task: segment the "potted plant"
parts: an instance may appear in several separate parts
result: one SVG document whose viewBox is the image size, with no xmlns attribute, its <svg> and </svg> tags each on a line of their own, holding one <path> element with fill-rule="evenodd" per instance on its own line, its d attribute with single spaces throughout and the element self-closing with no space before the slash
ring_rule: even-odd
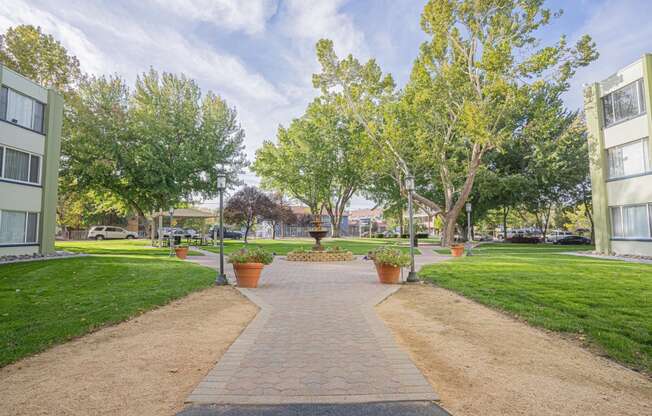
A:
<svg viewBox="0 0 652 416">
<path fill-rule="evenodd" d="M 399 283 L 400 273 L 401 267 L 407 267 L 410 263 L 410 258 L 408 254 L 404 254 L 400 250 L 395 248 L 384 247 L 375 251 L 371 257 L 375 264 L 380 282 L 386 284 L 394 284 Z"/>
<path fill-rule="evenodd" d="M 462 244 L 457 243 L 451 245 L 451 253 L 453 257 L 460 257 L 463 255 L 464 251 L 464 245 Z"/>
<path fill-rule="evenodd" d="M 178 258 L 183 260 L 187 258 L 188 252 L 189 249 L 187 245 L 179 245 L 174 248 L 177 259 Z"/>
<path fill-rule="evenodd" d="M 266 265 L 272 263 L 273 259 L 273 255 L 259 248 L 243 248 L 229 256 L 228 262 L 233 264 L 235 274 L 238 286 L 246 288 L 256 288 L 263 268 Z"/>
</svg>

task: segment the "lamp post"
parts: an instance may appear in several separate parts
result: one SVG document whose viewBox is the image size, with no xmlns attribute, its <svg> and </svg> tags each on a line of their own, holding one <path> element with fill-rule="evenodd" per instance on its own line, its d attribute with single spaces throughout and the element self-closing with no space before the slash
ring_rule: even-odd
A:
<svg viewBox="0 0 652 416">
<path fill-rule="evenodd" d="M 216 285 L 228 285 L 228 281 L 224 273 L 224 249 L 223 238 L 224 234 L 223 225 L 223 194 L 226 187 L 226 176 L 223 170 L 219 169 L 217 176 L 217 189 L 219 193 L 219 227 L 220 249 L 220 254 L 219 269 L 218 274 L 216 280 Z"/>
<path fill-rule="evenodd" d="M 413 176 L 410 175 L 405 178 L 405 186 L 408 193 L 408 205 L 409 227 L 410 249 L 410 256 L 411 260 L 410 265 L 410 270 L 407 277 L 406 282 L 414 283 L 419 281 L 415 270 L 414 251 L 414 232 L 413 209 L 412 195 L 415 188 L 414 180 Z"/>
<path fill-rule="evenodd" d="M 466 206 L 467 218 L 467 251 L 466 255 L 468 256 L 472 256 L 472 245 L 471 218 L 472 204 L 470 203 L 466 203 L 465 208 Z"/>
<path fill-rule="evenodd" d="M 169 231 L 169 245 L 170 251 L 169 255 L 172 256 L 174 255 L 173 232 L 172 224 L 174 212 L 174 207 L 170 207 L 169 210 L 169 220 L 170 224 Z"/>
</svg>

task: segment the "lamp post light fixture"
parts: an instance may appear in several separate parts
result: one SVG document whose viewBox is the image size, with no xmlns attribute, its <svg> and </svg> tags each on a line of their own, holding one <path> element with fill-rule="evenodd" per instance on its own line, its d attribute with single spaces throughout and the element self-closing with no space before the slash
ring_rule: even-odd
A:
<svg viewBox="0 0 652 416">
<path fill-rule="evenodd" d="M 466 208 L 467 216 L 467 251 L 466 255 L 468 256 L 472 256 L 472 239 L 471 218 L 472 204 L 470 203 L 466 203 L 465 208 Z"/>
<path fill-rule="evenodd" d="M 170 224 L 169 231 L 169 245 L 170 251 L 169 255 L 174 257 L 174 238 L 172 224 L 174 212 L 174 207 L 170 207 L 168 212 L 169 214 L 169 220 Z"/>
<path fill-rule="evenodd" d="M 406 282 L 413 283 L 419 281 L 415 270 L 414 251 L 414 231 L 413 208 L 413 192 L 415 188 L 414 178 L 412 175 L 408 175 L 405 179 L 405 187 L 408 192 L 408 210 L 409 228 L 410 250 L 410 270 L 407 277 Z"/>
<path fill-rule="evenodd" d="M 223 239 L 224 235 L 223 222 L 223 194 L 226 188 L 226 176 L 223 169 L 219 169 L 217 175 L 217 189 L 219 193 L 219 232 L 220 252 L 219 269 L 215 284 L 219 286 L 224 285 L 228 285 L 228 281 L 226 278 L 224 271 L 224 248 Z"/>
</svg>

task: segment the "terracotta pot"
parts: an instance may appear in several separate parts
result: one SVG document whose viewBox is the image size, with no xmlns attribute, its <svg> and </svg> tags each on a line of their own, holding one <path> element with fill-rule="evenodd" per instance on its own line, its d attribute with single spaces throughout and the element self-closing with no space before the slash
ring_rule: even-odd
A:
<svg viewBox="0 0 652 416">
<path fill-rule="evenodd" d="M 234 263 L 233 265 L 238 287 L 249 288 L 256 288 L 258 285 L 258 283 L 264 264 L 260 263 Z"/>
<path fill-rule="evenodd" d="M 388 264 L 376 263 L 376 267 L 379 279 L 381 283 L 386 284 L 395 284 L 399 283 L 400 275 L 400 267 L 396 267 Z"/>
<path fill-rule="evenodd" d="M 453 257 L 460 257 L 463 255 L 464 251 L 464 245 L 458 244 L 456 245 L 452 245 L 451 248 L 451 253 Z"/>
<path fill-rule="evenodd" d="M 186 258 L 188 254 L 188 247 L 176 247 L 175 250 L 176 257 L 177 257 L 180 259 L 186 259 Z"/>
</svg>

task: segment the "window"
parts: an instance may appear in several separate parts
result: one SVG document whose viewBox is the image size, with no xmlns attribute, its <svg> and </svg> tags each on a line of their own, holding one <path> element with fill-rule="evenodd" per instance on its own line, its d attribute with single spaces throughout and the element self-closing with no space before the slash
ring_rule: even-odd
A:
<svg viewBox="0 0 652 416">
<path fill-rule="evenodd" d="M 649 146 L 649 138 L 642 139 L 607 149 L 608 155 L 608 171 L 610 179 L 639 174 L 650 171 Z"/>
<path fill-rule="evenodd" d="M 2 87 L 0 91 L 0 117 L 4 120 L 38 132 L 43 134 L 44 116 L 44 104 L 6 87 Z"/>
<path fill-rule="evenodd" d="M 10 211 L 4 210 L 0 212 L 0 245 L 37 243 L 38 233 L 38 213 L 15 211 Z"/>
<path fill-rule="evenodd" d="M 639 116 L 645 112 L 645 101 L 643 91 L 643 80 L 640 79 L 625 86 L 607 95 L 602 98 L 605 124 L 606 128 L 616 123 Z"/>
<path fill-rule="evenodd" d="M 0 147 L 0 177 L 7 179 L 38 184 L 40 183 L 41 156 L 35 155 L 9 148 Z"/>
<path fill-rule="evenodd" d="M 641 204 L 621 207 L 611 207 L 612 238 L 643 238 L 647 239 L 652 238 L 652 204 Z"/>
</svg>

